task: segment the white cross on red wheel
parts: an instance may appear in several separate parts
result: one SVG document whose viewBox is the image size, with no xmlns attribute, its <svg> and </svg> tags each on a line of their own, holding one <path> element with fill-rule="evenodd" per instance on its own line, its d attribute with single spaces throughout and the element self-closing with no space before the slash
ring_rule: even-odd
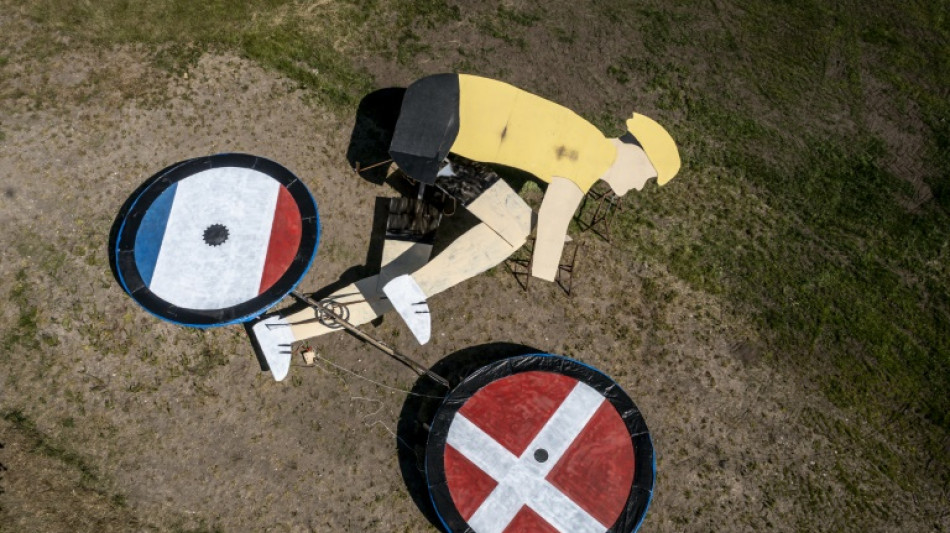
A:
<svg viewBox="0 0 950 533">
<path fill-rule="evenodd" d="M 436 486 L 436 491 L 448 493 L 433 498 L 441 515 L 449 515 L 449 527 L 481 533 L 551 532 L 570 533 L 604 532 L 612 529 L 630 509 L 629 503 L 633 489 L 636 455 L 630 430 L 614 404 L 595 388 L 574 377 L 550 371 L 522 371 L 494 380 L 479 388 L 450 417 L 440 460 L 435 465 L 444 469 L 445 489 Z M 634 528 L 642 517 L 634 518 Z"/>
</svg>

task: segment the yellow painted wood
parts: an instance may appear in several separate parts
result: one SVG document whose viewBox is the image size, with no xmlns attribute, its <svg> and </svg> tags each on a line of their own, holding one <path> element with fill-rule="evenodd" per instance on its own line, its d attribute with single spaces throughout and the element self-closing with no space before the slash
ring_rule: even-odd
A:
<svg viewBox="0 0 950 533">
<path fill-rule="evenodd" d="M 511 166 L 531 173 L 547 183 L 556 175 L 571 180 L 585 193 L 615 161 L 616 150 L 611 142 L 594 126 L 569 109 L 500 81 L 462 74 L 459 78 L 460 103 L 459 112 L 459 133 L 450 151 L 469 159 Z"/>
<path fill-rule="evenodd" d="M 666 129 L 649 117 L 634 113 L 631 119 L 627 120 L 627 128 L 637 139 L 658 174 L 658 183 L 661 187 L 675 176 L 681 167 L 681 162 L 676 143 Z"/>
<path fill-rule="evenodd" d="M 520 90 L 511 85 L 486 78 L 459 74 L 460 93 L 459 112 L 460 127 L 458 135 L 450 151 L 476 161 L 496 162 L 500 145 L 500 138 L 507 134 L 505 130 Z"/>
</svg>

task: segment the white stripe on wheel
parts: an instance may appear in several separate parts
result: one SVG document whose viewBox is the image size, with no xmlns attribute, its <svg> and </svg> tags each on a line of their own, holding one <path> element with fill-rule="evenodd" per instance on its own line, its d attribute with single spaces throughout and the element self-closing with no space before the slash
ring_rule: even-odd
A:
<svg viewBox="0 0 950 533">
<path fill-rule="evenodd" d="M 252 169 L 233 167 L 224 167 L 203 171 L 179 181 L 149 289 L 155 294 L 171 304 L 187 309 L 206 310 L 228 308 L 258 296 L 280 184 L 268 175 Z M 223 224 L 229 231 L 228 239 L 219 246 L 210 246 L 204 242 L 204 231 L 213 224 Z"/>
<path fill-rule="evenodd" d="M 579 382 L 547 422 L 520 457 L 516 457 L 481 429 L 462 415 L 457 414 L 449 429 L 447 443 L 498 482 L 497 486 L 469 519 L 468 523 L 476 533 L 502 533 L 514 518 L 523 505 L 527 505 L 549 523 L 563 533 L 603 533 L 607 528 L 544 478 L 553 469 L 605 400 L 597 391 L 585 384 Z M 544 449 L 549 455 L 543 463 L 534 459 L 534 451 Z"/>
</svg>

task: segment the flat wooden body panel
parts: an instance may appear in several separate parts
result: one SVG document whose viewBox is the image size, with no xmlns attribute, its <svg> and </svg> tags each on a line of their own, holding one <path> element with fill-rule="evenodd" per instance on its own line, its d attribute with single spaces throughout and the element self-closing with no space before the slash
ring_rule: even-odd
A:
<svg viewBox="0 0 950 533">
<path fill-rule="evenodd" d="M 554 281 L 562 253 L 569 224 L 585 194 L 571 181 L 561 178 L 555 178 L 548 187 L 538 215 L 538 223 L 535 248 L 533 253 L 532 274 L 536 277 L 549 281 Z"/>
<path fill-rule="evenodd" d="M 459 75 L 459 130 L 451 151 L 469 159 L 500 164 L 524 170 L 547 182 L 554 176 L 561 176 L 573 181 L 585 192 L 598 180 L 614 161 L 616 154 L 615 148 L 596 127 L 569 109 L 543 98 L 500 81 L 469 75 Z"/>
</svg>

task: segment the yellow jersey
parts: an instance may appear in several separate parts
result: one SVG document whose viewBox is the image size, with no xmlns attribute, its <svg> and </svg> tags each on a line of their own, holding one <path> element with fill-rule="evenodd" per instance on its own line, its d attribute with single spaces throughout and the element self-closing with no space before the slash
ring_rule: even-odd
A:
<svg viewBox="0 0 950 533">
<path fill-rule="evenodd" d="M 573 181 L 585 193 L 610 168 L 616 157 L 616 148 L 596 127 L 569 109 L 503 82 L 476 76 L 460 74 L 458 78 L 458 133 L 449 151 L 469 159 L 508 166 L 526 171 L 549 183 L 553 177 L 561 177 Z"/>
</svg>

